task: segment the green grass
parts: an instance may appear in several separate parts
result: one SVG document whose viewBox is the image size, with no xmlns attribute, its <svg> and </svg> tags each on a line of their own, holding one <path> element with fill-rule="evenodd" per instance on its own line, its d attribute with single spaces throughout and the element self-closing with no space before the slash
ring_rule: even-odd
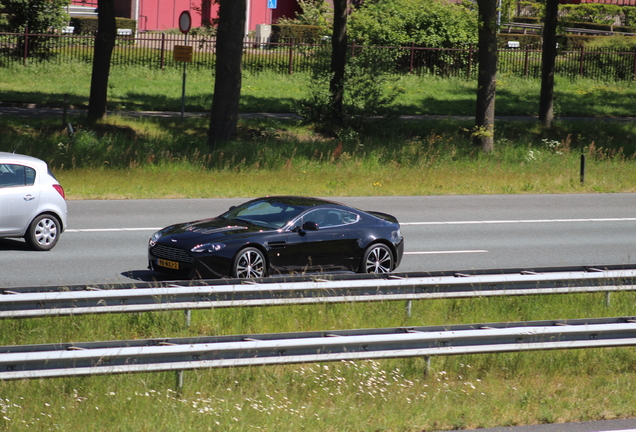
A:
<svg viewBox="0 0 636 432">
<path fill-rule="evenodd" d="M 270 119 L 242 120 L 237 140 L 212 150 L 206 146 L 207 119 L 134 119 L 114 115 L 93 126 L 78 118 L 69 118 L 77 132 L 70 136 L 58 119 L 0 117 L 0 150 L 31 154 L 49 161 L 70 199 L 244 197 L 272 194 L 297 194 L 323 196 L 615 192 L 635 192 L 636 127 L 632 121 L 558 121 L 554 130 L 545 131 L 534 121 L 497 121 L 495 151 L 487 155 L 472 146 L 470 138 L 471 121 L 450 118 L 399 122 L 377 122 L 357 134 L 333 138 L 299 122 Z M 183 392 L 177 392 L 175 374 L 163 373 L 0 382 L 0 430 L 189 431 L 213 430 L 328 431 L 412 431 L 503 426 L 634 417 L 636 354 L 632 348 L 435 357 L 427 374 L 424 358 L 191 371 L 186 372 Z M 191 328 L 185 328 L 183 312 L 83 316 L 0 321 L 0 345 L 169 337 L 494 322 L 632 315 L 636 293 L 619 293 L 606 307 L 604 294 L 593 294 L 415 301 L 411 318 L 404 315 L 404 302 L 233 309 L 193 311 Z M 71 70 L 53 67 L 0 68 L 0 100 L 58 105 L 67 93 L 75 106 L 87 104 L 89 83 L 86 66 L 76 65 Z M 180 71 L 114 70 L 109 97 L 114 108 L 139 110 L 180 109 Z M 394 111 L 407 114 L 473 115 L 475 82 L 406 76 L 395 83 L 405 90 Z M 635 88 L 633 83 L 557 82 L 557 102 L 562 116 L 629 116 Z M 245 112 L 290 112 L 305 90 L 307 76 L 245 76 L 241 109 Z M 498 115 L 535 115 L 540 84 L 501 76 L 497 102 Z M 209 110 L 212 75 L 193 71 L 188 78 L 188 110 Z M 580 155 L 587 157 L 587 173 L 584 185 L 579 179 Z"/>
<path fill-rule="evenodd" d="M 17 65 L 0 69 L 0 102 L 13 102 L 63 105 L 65 93 L 73 106 L 87 106 L 90 92 L 90 66 L 81 62 L 61 65 L 38 64 L 25 67 Z M 182 68 L 168 68 L 163 70 L 134 67 L 118 67 L 112 69 L 109 85 L 109 110 L 152 110 L 181 112 Z M 397 114 L 459 115 L 474 116 L 475 108 L 476 80 L 444 79 L 433 76 L 400 76 L 386 86 L 403 88 L 404 92 L 391 109 Z M 563 116 L 585 116 L 596 117 L 633 115 L 636 93 L 636 82 L 626 81 L 605 83 L 591 80 L 567 80 L 557 78 L 555 89 L 556 114 Z M 293 112 L 297 101 L 305 95 L 309 82 L 308 74 L 287 75 L 266 72 L 258 74 L 245 74 L 242 86 L 240 112 Z M 497 115 L 538 115 L 540 80 L 524 79 L 500 74 L 497 83 Z M 214 82 L 211 71 L 193 70 L 187 72 L 186 111 L 205 112 L 210 111 Z"/>
<path fill-rule="evenodd" d="M 70 430 L 80 427 L 98 431 L 203 430 L 412 431 L 502 426 L 629 417 L 636 415 L 633 403 L 635 354 L 632 348 L 531 352 L 433 357 L 429 373 L 422 358 L 191 371 L 185 372 L 185 388 L 178 393 L 175 373 L 163 373 L 55 379 L 0 383 L 0 408 L 4 430 Z M 404 315 L 404 302 L 235 309 L 193 312 L 191 328 L 185 328 L 183 312 L 175 312 L 48 318 L 0 322 L 2 344 L 181 336 L 426 325 L 563 318 L 630 315 L 636 293 L 612 294 L 611 306 L 606 307 L 604 294 L 415 301 L 410 319 Z"/>
<path fill-rule="evenodd" d="M 72 136 L 54 120 L 1 118 L 0 150 L 26 153 L 47 160 L 64 186 L 70 199 L 248 197 L 276 194 L 292 194 L 322 196 L 423 195 L 466 194 L 633 192 L 636 188 L 636 173 L 634 160 L 636 127 L 632 122 L 562 121 L 551 131 L 544 131 L 533 121 L 499 121 L 496 134 L 496 152 L 486 155 L 473 146 L 470 139 L 471 122 L 451 119 L 376 123 L 371 130 L 343 139 L 321 135 L 308 126 L 292 121 L 257 119 L 242 121 L 238 139 L 211 151 L 206 145 L 206 119 L 146 119 L 142 120 L 110 116 L 106 122 L 91 126 L 75 118 L 76 133 Z M 582 153 L 587 159 L 585 183 L 580 183 L 580 162 Z"/>
</svg>

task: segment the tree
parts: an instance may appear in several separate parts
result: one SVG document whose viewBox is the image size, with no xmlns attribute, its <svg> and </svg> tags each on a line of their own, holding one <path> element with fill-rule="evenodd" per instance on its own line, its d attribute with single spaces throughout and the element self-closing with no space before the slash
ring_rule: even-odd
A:
<svg viewBox="0 0 636 432">
<path fill-rule="evenodd" d="M 331 70 L 332 76 L 330 83 L 330 87 L 332 111 L 336 120 L 342 117 L 343 102 L 344 94 L 344 81 L 346 64 L 347 48 L 347 0 L 334 0 L 334 18 L 332 44 Z"/>
<path fill-rule="evenodd" d="M 349 26 L 350 37 L 359 43 L 388 46 L 407 46 L 413 43 L 418 46 L 437 47 L 453 47 L 459 44 L 465 44 L 477 42 L 477 14 L 473 11 L 460 4 L 448 3 L 437 0 L 379 0 L 374 2 L 364 2 L 360 8 L 352 13 Z"/>
<path fill-rule="evenodd" d="M 497 0 L 477 0 L 479 17 L 478 38 L 478 85 L 476 105 L 476 122 L 474 134 L 474 143 L 482 148 L 483 152 L 491 152 L 494 148 L 494 128 L 495 106 L 496 80 L 498 52 L 497 45 Z"/>
<path fill-rule="evenodd" d="M 93 120 L 105 118 L 107 110 L 107 99 L 108 83 L 112 52 L 114 47 L 117 33 L 116 25 L 114 0 L 98 0 L 98 29 L 95 40 L 88 113 L 88 117 Z"/>
<path fill-rule="evenodd" d="M 0 0 L 0 9 L 4 9 L 7 13 L 8 23 L 11 30 L 17 32 L 21 32 L 28 28 L 29 32 L 35 34 L 49 33 L 50 29 L 57 30 L 68 24 L 69 17 L 63 8 L 70 4 L 70 0 Z"/>
<path fill-rule="evenodd" d="M 231 140 L 235 135 L 238 122 L 239 106 L 241 86 L 243 39 L 244 35 L 246 8 L 246 0 L 219 0 L 218 25 L 216 47 L 215 81 L 208 139 L 209 147 L 214 148 L 217 144 Z"/>
<path fill-rule="evenodd" d="M 23 32 L 28 29 L 29 34 L 44 34 L 59 30 L 68 24 L 69 17 L 64 8 L 70 3 L 70 0 L 0 0 L 0 9 L 6 10 L 8 28 L 14 32 Z M 50 37 L 43 37 L 31 36 L 28 41 L 29 55 L 36 53 L 42 56 L 48 55 L 49 51 L 47 44 L 52 41 Z M 24 51 L 24 41 L 22 35 L 18 44 L 16 55 L 23 55 Z"/>
<path fill-rule="evenodd" d="M 545 128 L 551 128 L 554 116 L 554 78 L 556 54 L 557 49 L 556 32 L 558 21 L 558 6 L 559 0 L 547 0 L 546 5 L 542 53 L 542 73 L 540 99 L 539 114 L 539 119 Z"/>
</svg>

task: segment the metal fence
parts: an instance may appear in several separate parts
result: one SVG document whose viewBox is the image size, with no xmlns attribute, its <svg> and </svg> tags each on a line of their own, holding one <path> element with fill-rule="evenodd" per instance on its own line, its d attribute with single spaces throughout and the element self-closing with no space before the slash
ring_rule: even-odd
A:
<svg viewBox="0 0 636 432">
<path fill-rule="evenodd" d="M 636 291 L 636 268 L 611 267 L 600 269 L 544 269 L 530 272 L 519 270 L 506 273 L 494 272 L 479 274 L 454 274 L 394 273 L 386 275 L 331 275 L 308 277 L 295 276 L 250 280 L 201 281 L 200 285 L 191 286 L 192 281 L 171 282 L 164 285 L 156 283 L 76 286 L 64 287 L 0 288 L 0 318 L 30 318 L 34 317 L 155 311 L 273 306 L 329 303 L 440 299 L 501 296 L 586 293 L 606 292 Z"/>
<path fill-rule="evenodd" d="M 360 360 L 510 352 L 541 350 L 622 347 L 636 346 L 636 320 L 632 317 L 615 317 L 611 318 L 502 323 L 466 324 L 459 325 L 349 330 L 332 330 L 308 332 L 155 339 L 116 341 L 44 344 L 0 347 L 0 381 L 106 374 L 191 370 L 199 369 Z M 180 388 L 182 380 L 178 374 L 177 378 Z"/>
<path fill-rule="evenodd" d="M 472 45 L 449 48 L 420 47 L 414 44 L 404 47 L 376 46 L 363 46 L 354 43 L 350 45 L 349 53 L 352 58 L 364 59 L 378 71 L 397 74 L 422 74 L 449 77 L 471 78 L 476 76 L 477 66 L 477 48 Z M 213 69 L 216 57 L 214 38 L 199 36 L 186 38 L 182 35 L 148 33 L 136 36 L 118 36 L 112 58 L 112 65 L 116 67 L 134 65 L 155 68 L 171 68 L 183 64 L 174 60 L 173 53 L 175 45 L 187 45 L 193 48 L 192 68 Z M 92 63 L 94 37 L 68 34 L 38 35 L 25 33 L 0 33 L 0 68 L 17 63 L 27 64 L 37 62 L 69 63 L 76 62 Z M 252 72 L 271 71 L 288 74 L 313 71 L 318 67 L 327 68 L 332 45 L 328 41 L 300 42 L 293 40 L 274 41 L 247 37 L 244 42 L 243 60 L 244 70 Z M 590 51 L 581 48 L 573 50 L 559 50 L 556 61 L 556 74 L 571 79 L 579 77 L 609 80 L 633 80 L 636 76 L 636 51 L 625 51 L 607 48 Z M 542 51 L 539 46 L 513 47 L 500 47 L 498 69 L 500 73 L 523 77 L 540 78 Z"/>
</svg>

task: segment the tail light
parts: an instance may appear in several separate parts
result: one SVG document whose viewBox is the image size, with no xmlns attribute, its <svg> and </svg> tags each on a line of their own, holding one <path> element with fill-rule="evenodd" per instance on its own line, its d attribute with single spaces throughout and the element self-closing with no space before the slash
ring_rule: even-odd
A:
<svg viewBox="0 0 636 432">
<path fill-rule="evenodd" d="M 64 190 L 62 186 L 58 184 L 54 184 L 53 186 L 60 195 L 65 199 L 65 194 Z"/>
</svg>

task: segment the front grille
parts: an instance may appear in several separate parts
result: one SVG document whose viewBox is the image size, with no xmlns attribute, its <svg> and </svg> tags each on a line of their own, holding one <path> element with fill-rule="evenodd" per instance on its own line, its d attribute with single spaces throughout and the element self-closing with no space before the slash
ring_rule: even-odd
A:
<svg viewBox="0 0 636 432">
<path fill-rule="evenodd" d="M 194 262 L 194 258 L 190 256 L 182 249 L 167 246 L 158 244 L 153 247 L 151 247 L 150 251 L 152 255 L 156 257 L 174 261 L 185 262 L 191 263 Z"/>
</svg>

